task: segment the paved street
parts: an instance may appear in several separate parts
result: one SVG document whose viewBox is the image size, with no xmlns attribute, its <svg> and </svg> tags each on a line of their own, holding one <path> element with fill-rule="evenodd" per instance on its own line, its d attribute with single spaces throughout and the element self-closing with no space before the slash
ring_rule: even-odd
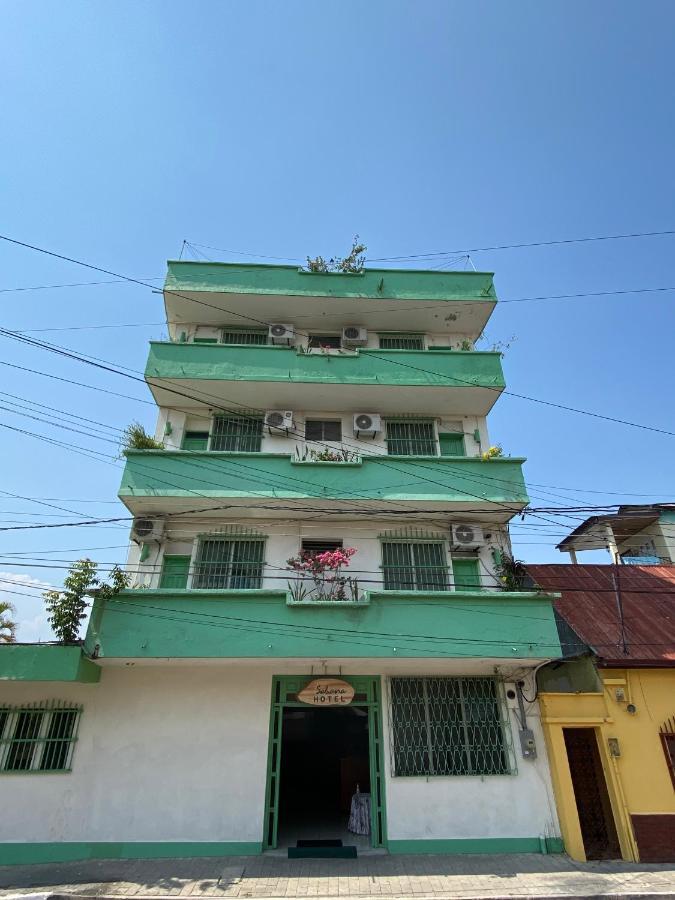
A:
<svg viewBox="0 0 675 900">
<path fill-rule="evenodd" d="M 85 896 L 126 896 L 147 897 L 206 896 L 242 898 L 311 897 L 415 897 L 490 898 L 513 897 L 542 898 L 563 896 L 586 897 L 623 897 L 675 895 L 675 866 L 617 862 L 581 864 L 561 855 L 404 856 L 371 855 L 352 860 L 291 860 L 278 856 L 172 860 L 90 861 L 0 868 L 0 896 L 48 891 Z"/>
</svg>

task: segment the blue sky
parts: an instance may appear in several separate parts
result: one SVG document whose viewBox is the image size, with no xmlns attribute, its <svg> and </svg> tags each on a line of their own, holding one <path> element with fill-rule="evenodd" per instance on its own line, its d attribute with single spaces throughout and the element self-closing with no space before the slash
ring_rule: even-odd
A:
<svg viewBox="0 0 675 900">
<path fill-rule="evenodd" d="M 2 231 L 7 235 L 159 284 L 167 258 L 178 255 L 183 240 L 290 259 L 342 253 L 358 231 L 373 257 L 675 228 L 673 85 L 675 9 L 669 2 L 624 3 L 352 2 L 136 2 L 59 4 L 5 0 L 0 47 L 3 90 Z M 491 340 L 515 339 L 504 358 L 507 383 L 515 392 L 674 430 L 672 376 L 673 292 L 505 304 L 488 327 Z M 491 417 L 491 434 L 509 453 L 528 456 L 526 472 L 534 505 L 673 500 L 673 438 L 503 396 Z M 148 340 L 163 335 L 161 299 L 143 288 L 119 284 L 23 291 L 12 288 L 103 280 L 86 270 L 5 244 L 0 247 L 1 324 L 11 329 L 73 328 L 31 334 L 137 371 L 144 369 Z M 671 286 L 674 237 L 658 237 L 472 254 L 476 268 L 494 270 L 501 299 Z M 0 359 L 31 371 L 1 365 L 0 423 L 116 456 L 116 445 L 94 438 L 90 422 L 77 434 L 7 411 L 14 395 L 102 423 L 95 434 L 112 436 L 133 418 L 154 425 L 153 406 L 40 376 L 35 370 L 149 401 L 143 386 L 2 337 Z M 121 462 L 88 458 L 2 427 L 4 461 L 0 520 L 7 525 L 75 520 L 78 516 L 6 494 L 38 498 L 91 518 L 125 514 L 115 501 Z M 127 526 L 108 525 L 0 533 L 0 584 L 17 607 L 23 641 L 50 637 L 34 580 L 59 585 L 68 561 L 86 554 L 106 564 L 123 559 Z M 530 561 L 564 561 L 553 545 L 565 529 L 517 528 L 516 553 Z M 82 326 L 151 323 L 140 327 L 86 329 Z M 248 258 L 219 252 L 220 260 Z"/>
</svg>

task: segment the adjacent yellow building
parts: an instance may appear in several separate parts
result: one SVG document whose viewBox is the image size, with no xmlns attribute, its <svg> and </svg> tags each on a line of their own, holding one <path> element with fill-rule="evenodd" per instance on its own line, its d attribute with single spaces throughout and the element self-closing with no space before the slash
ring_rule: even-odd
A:
<svg viewBox="0 0 675 900">
<path fill-rule="evenodd" d="M 539 586 L 562 594 L 556 604 L 561 640 L 567 659 L 541 668 L 538 679 L 538 696 L 565 849 L 577 860 L 619 858 L 649 862 L 675 862 L 675 567 L 543 565 L 527 567 Z"/>
</svg>

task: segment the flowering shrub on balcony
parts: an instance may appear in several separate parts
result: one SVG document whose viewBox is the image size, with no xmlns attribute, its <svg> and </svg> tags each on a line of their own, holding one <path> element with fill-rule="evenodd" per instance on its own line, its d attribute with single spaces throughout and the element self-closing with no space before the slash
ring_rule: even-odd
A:
<svg viewBox="0 0 675 900">
<path fill-rule="evenodd" d="M 297 556 L 287 560 L 287 568 L 299 574 L 296 578 L 287 583 L 294 601 L 300 602 L 305 600 L 328 601 L 358 600 L 358 585 L 356 579 L 343 575 L 341 570 L 349 565 L 351 557 L 357 552 L 355 548 L 339 548 L 335 550 L 316 553 L 304 551 Z"/>
</svg>

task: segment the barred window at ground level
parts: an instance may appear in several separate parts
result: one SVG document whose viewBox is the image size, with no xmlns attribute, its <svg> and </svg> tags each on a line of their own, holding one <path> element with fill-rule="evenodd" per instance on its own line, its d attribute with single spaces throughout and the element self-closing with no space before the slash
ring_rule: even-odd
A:
<svg viewBox="0 0 675 900">
<path fill-rule="evenodd" d="M 507 736 L 508 730 L 498 681 L 489 677 L 460 678 L 444 677 L 414 678 L 396 677 L 389 680 L 392 774 L 398 776 L 504 775 L 514 772 Z"/>
<path fill-rule="evenodd" d="M 70 772 L 81 707 L 51 703 L 20 707 L 10 706 L 0 707 L 0 773 L 17 772 Z"/>
</svg>

